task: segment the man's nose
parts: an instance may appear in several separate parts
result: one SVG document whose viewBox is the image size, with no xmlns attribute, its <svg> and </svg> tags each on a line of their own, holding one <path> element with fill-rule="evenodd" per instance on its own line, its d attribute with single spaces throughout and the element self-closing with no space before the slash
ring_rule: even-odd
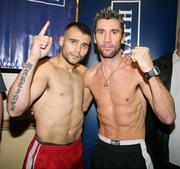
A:
<svg viewBox="0 0 180 169">
<path fill-rule="evenodd" d="M 106 42 L 110 42 L 111 41 L 111 37 L 110 33 L 107 32 L 104 37 L 104 41 Z"/>
<path fill-rule="evenodd" d="M 76 47 L 76 49 L 79 53 L 81 50 L 81 44 L 77 44 Z"/>
</svg>

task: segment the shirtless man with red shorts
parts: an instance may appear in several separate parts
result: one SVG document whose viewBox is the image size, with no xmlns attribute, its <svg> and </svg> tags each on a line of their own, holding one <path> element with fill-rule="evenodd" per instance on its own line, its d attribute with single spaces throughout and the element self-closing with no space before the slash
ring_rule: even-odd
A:
<svg viewBox="0 0 180 169">
<path fill-rule="evenodd" d="M 36 134 L 29 147 L 26 156 L 23 166 L 24 169 L 34 168 L 36 169 L 40 168 L 61 169 L 83 169 L 83 155 L 81 139 L 82 127 L 84 115 L 83 100 L 84 96 L 83 75 L 87 68 L 78 63 L 87 55 L 91 40 L 91 36 L 90 29 L 85 24 L 77 22 L 69 24 L 66 28 L 64 35 L 59 38 L 59 43 L 61 47 L 60 53 L 56 56 L 51 58 L 46 58 L 47 55 L 52 45 L 52 37 L 45 35 L 46 32 L 50 23 L 48 21 L 37 36 L 34 37 L 30 55 L 26 63 L 9 90 L 7 102 L 7 109 L 11 117 L 22 115 L 27 109 L 31 107 L 36 121 Z"/>
</svg>

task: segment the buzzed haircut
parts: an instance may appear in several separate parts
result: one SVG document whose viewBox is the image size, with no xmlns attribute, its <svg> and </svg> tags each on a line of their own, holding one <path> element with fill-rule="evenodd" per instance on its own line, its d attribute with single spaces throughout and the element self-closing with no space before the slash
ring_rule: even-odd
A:
<svg viewBox="0 0 180 169">
<path fill-rule="evenodd" d="M 91 31 L 89 27 L 85 24 L 80 22 L 73 22 L 67 25 L 65 31 L 66 29 L 66 31 L 72 27 L 76 27 L 84 34 L 91 36 Z"/>
</svg>

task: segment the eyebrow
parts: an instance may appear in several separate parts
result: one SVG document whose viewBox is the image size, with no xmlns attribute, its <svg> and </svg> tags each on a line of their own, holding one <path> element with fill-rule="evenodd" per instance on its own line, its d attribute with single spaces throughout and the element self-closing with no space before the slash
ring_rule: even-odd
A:
<svg viewBox="0 0 180 169">
<path fill-rule="evenodd" d="M 96 28 L 95 32 L 96 31 L 101 31 L 105 29 L 101 28 Z"/>
<path fill-rule="evenodd" d="M 120 32 L 122 31 L 119 29 L 111 29 L 111 31 L 115 31 Z"/>
<path fill-rule="evenodd" d="M 80 42 L 78 39 L 70 38 L 69 39 L 69 40 L 74 41 Z M 91 45 L 85 42 L 80 43 L 82 44 L 86 44 L 85 45 L 89 46 Z"/>
<path fill-rule="evenodd" d="M 117 29 L 114 28 L 112 29 L 109 30 L 112 31 L 122 32 L 122 30 L 121 29 Z M 100 31 L 104 31 L 106 29 L 100 28 L 98 30 L 98 27 L 95 31 L 95 32 Z"/>
</svg>

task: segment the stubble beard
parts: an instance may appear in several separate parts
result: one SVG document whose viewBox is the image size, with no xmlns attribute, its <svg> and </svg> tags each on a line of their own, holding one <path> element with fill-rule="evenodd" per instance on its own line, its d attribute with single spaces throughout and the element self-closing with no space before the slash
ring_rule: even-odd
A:
<svg viewBox="0 0 180 169">
<path fill-rule="evenodd" d="M 113 48 L 112 52 L 106 54 L 106 53 L 103 49 L 102 47 L 98 46 L 98 50 L 100 55 L 104 58 L 113 58 L 120 52 L 121 48 L 122 47 L 114 48 Z"/>
<path fill-rule="evenodd" d="M 62 50 L 62 55 L 63 57 L 67 62 L 68 63 L 71 65 L 75 66 L 76 65 L 82 60 L 82 57 L 79 58 L 81 59 L 79 59 L 76 61 L 75 61 L 72 59 L 70 58 L 74 57 L 72 52 L 66 53 L 65 54 Z M 73 60 L 73 61 L 72 62 L 72 60 Z"/>
</svg>

